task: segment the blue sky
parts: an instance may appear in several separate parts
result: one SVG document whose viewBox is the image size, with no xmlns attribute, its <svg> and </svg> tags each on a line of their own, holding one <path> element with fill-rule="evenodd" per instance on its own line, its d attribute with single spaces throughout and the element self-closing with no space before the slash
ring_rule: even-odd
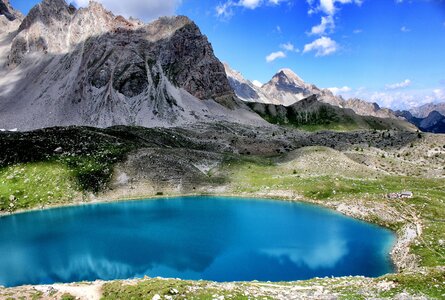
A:
<svg viewBox="0 0 445 300">
<path fill-rule="evenodd" d="M 205 0 L 126 0 L 124 6 L 122 0 L 98 0 L 117 14 L 132 15 L 148 21 L 160 15 L 184 14 L 195 21 L 212 44 L 217 56 L 240 72 L 248 79 L 265 83 L 281 68 L 291 68 L 306 81 L 323 88 L 329 88 L 347 98 L 358 97 L 394 108 L 414 106 L 429 102 L 445 102 L 445 0 Z M 25 12 L 38 0 L 10 0 L 15 7 Z M 74 0 L 77 5 L 86 5 L 89 0 Z"/>
</svg>

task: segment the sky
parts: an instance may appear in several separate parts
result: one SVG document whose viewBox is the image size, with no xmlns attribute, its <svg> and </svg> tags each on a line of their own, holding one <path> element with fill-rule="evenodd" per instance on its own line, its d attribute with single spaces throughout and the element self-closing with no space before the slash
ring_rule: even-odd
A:
<svg viewBox="0 0 445 300">
<path fill-rule="evenodd" d="M 162 15 L 186 15 L 196 23 L 212 44 L 217 57 L 244 75 L 248 79 L 257 83 L 266 83 L 280 68 L 290 68 L 304 80 L 321 88 L 329 88 L 335 93 L 347 98 L 357 97 L 378 103 L 382 106 L 398 109 L 414 107 L 431 102 L 445 102 L 445 0 L 125 0 L 96 0 L 116 14 L 136 17 L 148 22 Z M 25 14 L 39 0 L 10 0 L 11 4 Z M 88 6 L 88 0 L 71 0 L 77 6 Z"/>
</svg>

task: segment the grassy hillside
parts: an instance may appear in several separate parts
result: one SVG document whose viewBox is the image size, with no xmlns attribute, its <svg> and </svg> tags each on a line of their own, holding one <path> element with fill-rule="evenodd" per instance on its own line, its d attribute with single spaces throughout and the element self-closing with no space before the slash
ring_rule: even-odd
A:
<svg viewBox="0 0 445 300">
<path fill-rule="evenodd" d="M 407 130 L 415 130 L 415 127 L 405 121 L 393 119 L 384 119 L 375 117 L 358 115 L 353 111 L 349 109 L 344 109 L 318 101 L 316 96 L 313 95 L 290 106 L 256 103 L 247 103 L 248 106 L 267 121 L 273 124 L 286 125 L 309 131 L 329 130 L 346 131 L 363 129 L 382 130 L 394 129 Z"/>
</svg>

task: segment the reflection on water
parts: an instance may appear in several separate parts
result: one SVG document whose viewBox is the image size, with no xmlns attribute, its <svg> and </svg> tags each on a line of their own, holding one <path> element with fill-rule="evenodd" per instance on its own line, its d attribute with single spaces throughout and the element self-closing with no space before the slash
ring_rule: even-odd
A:
<svg viewBox="0 0 445 300">
<path fill-rule="evenodd" d="M 390 232 L 381 228 L 345 217 L 320 208 L 301 204 L 272 201 L 251 201 L 228 198 L 189 197 L 164 200 L 127 202 L 64 208 L 15 215 L 0 219 L 0 285 L 13 286 L 17 285 L 102 279 L 112 279 L 151 276 L 176 277 L 187 279 L 203 279 L 223 281 L 244 280 L 269 280 L 273 281 L 305 279 L 317 276 L 329 276 L 354 275 L 377 276 L 391 271 L 391 265 L 386 254 L 395 237 Z"/>
</svg>

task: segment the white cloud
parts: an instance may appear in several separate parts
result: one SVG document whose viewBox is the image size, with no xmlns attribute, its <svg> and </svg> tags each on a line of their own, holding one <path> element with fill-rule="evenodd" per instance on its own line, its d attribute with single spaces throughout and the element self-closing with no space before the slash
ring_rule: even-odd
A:
<svg viewBox="0 0 445 300">
<path fill-rule="evenodd" d="M 316 52 L 315 56 L 326 56 L 335 53 L 338 49 L 338 45 L 335 41 L 328 37 L 322 37 L 310 43 L 305 45 L 304 48 L 303 53 L 314 51 Z"/>
<path fill-rule="evenodd" d="M 361 29 L 357 29 L 353 30 L 354 35 L 355 34 L 359 34 L 363 32 L 363 30 Z"/>
<path fill-rule="evenodd" d="M 252 84 L 257 87 L 261 87 L 263 85 L 260 81 L 256 80 L 254 80 L 253 79 Z"/>
<path fill-rule="evenodd" d="M 276 51 L 278 52 L 273 52 L 267 56 L 266 55 L 266 60 L 267 62 L 271 62 L 279 58 L 285 58 L 286 56 L 286 54 L 282 51 Z"/>
<path fill-rule="evenodd" d="M 121 15 L 125 17 L 135 17 L 141 19 L 145 21 L 150 21 L 155 19 L 161 16 L 170 16 L 175 14 L 177 7 L 181 4 L 182 0 L 153 0 L 149 1 L 131 0 L 94 0 L 100 3 L 117 15 Z M 88 6 L 89 0 L 73 0 L 74 4 L 81 7 L 85 7 Z"/>
<path fill-rule="evenodd" d="M 406 33 L 412 31 L 410 29 L 405 26 L 402 26 L 400 30 L 401 30 L 401 31 Z"/>
<path fill-rule="evenodd" d="M 319 12 L 325 15 L 321 17 L 320 24 L 313 26 L 308 34 L 311 35 L 325 35 L 334 31 L 335 27 L 335 19 L 334 17 L 336 13 L 338 8 L 335 3 L 344 4 L 354 4 L 360 6 L 363 2 L 363 0 L 306 0 L 310 8 L 308 12 L 311 15 Z"/>
<path fill-rule="evenodd" d="M 367 90 L 366 88 L 361 88 L 341 95 L 347 98 L 359 98 L 371 102 L 377 102 L 381 107 L 385 107 L 397 110 L 398 109 L 408 109 L 429 103 L 445 102 L 445 89 L 441 88 L 430 90 L 432 89 L 412 90 L 408 91 L 398 90 L 374 91 Z"/>
<path fill-rule="evenodd" d="M 386 85 L 386 89 L 391 90 L 400 89 L 405 88 L 411 85 L 412 84 L 411 80 L 407 79 L 403 81 L 398 83 L 390 84 Z"/>
<path fill-rule="evenodd" d="M 312 28 L 310 33 L 308 34 L 311 35 L 323 35 L 325 34 L 327 30 L 332 31 L 334 30 L 335 26 L 335 24 L 334 19 L 332 15 L 328 15 L 330 16 L 324 16 L 321 18 L 321 22 L 320 24 L 313 27 Z"/>
<path fill-rule="evenodd" d="M 333 16 L 336 12 L 337 10 L 336 3 L 345 4 L 355 4 L 360 6 L 363 2 L 363 0 L 307 0 L 308 3 L 310 7 L 309 14 L 311 14 L 317 12 L 321 12 L 327 15 L 331 15 Z"/>
<path fill-rule="evenodd" d="M 295 47 L 292 43 L 288 42 L 289 43 L 282 44 L 281 43 L 280 48 L 284 49 L 285 51 L 294 52 L 299 52 L 300 50 L 296 48 Z"/>
<path fill-rule="evenodd" d="M 243 7 L 248 9 L 252 9 L 252 10 L 264 5 L 270 5 L 274 6 L 280 4 L 280 3 L 288 1 L 289 0 L 227 0 L 227 1 L 216 6 L 216 12 L 217 16 L 225 17 L 227 18 L 232 16 L 233 14 L 233 8 L 236 7 Z"/>
<path fill-rule="evenodd" d="M 350 87 L 346 86 L 342 87 L 339 88 L 337 87 L 328 88 L 328 90 L 329 90 L 336 95 L 347 93 L 352 91 L 352 89 Z"/>
<path fill-rule="evenodd" d="M 445 101 L 445 90 L 443 89 L 435 89 L 434 91 L 433 89 L 433 94 L 436 99 L 440 101 Z"/>
</svg>

